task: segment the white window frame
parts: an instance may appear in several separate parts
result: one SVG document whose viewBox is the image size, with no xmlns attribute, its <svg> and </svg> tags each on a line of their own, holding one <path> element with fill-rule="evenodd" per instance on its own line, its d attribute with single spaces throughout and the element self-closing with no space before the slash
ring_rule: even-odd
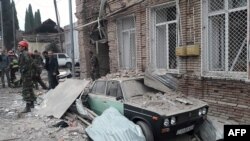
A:
<svg viewBox="0 0 250 141">
<path fill-rule="evenodd" d="M 249 51 L 249 38 L 247 41 L 247 71 L 245 72 L 235 72 L 228 70 L 228 43 L 228 28 L 227 26 L 229 25 L 228 21 L 229 13 L 231 12 L 243 10 L 247 10 L 247 29 L 248 27 L 247 33 L 247 37 L 249 37 L 249 15 L 250 7 L 249 9 L 250 4 L 249 0 L 247 0 L 247 6 L 231 9 L 228 8 L 228 0 L 225 0 L 226 8 L 223 10 L 208 13 L 208 5 L 209 7 L 208 1 L 210 0 L 202 0 L 201 8 L 202 10 L 201 18 L 202 20 L 201 33 L 202 39 L 201 43 L 203 47 L 202 46 L 201 53 L 201 67 L 202 67 L 201 71 L 201 75 L 204 77 L 224 78 L 233 79 L 238 80 L 247 79 L 249 70 L 248 59 L 250 54 Z M 221 14 L 225 15 L 225 37 L 225 65 L 225 71 L 210 71 L 209 68 L 209 42 L 208 40 L 209 34 L 208 28 L 209 20 L 208 16 L 219 15 Z"/>
<path fill-rule="evenodd" d="M 166 25 L 166 34 L 168 35 L 168 26 L 170 24 L 176 23 L 176 33 L 177 37 L 176 47 L 178 47 L 179 43 L 179 19 L 178 6 L 176 2 L 174 1 L 170 2 L 169 2 L 153 6 L 154 7 L 150 7 L 149 12 L 149 19 L 150 17 L 149 28 L 150 29 L 149 36 L 150 36 L 149 45 L 152 47 L 150 48 L 149 49 L 149 55 L 151 67 L 158 70 L 159 73 L 163 73 L 167 72 L 168 73 L 172 73 L 179 74 L 179 59 L 177 55 L 176 58 L 177 68 L 175 69 L 169 69 L 169 50 L 168 44 L 166 49 L 167 50 L 166 54 L 167 54 L 166 58 L 167 64 L 167 68 L 163 69 L 157 68 L 156 61 L 156 27 L 162 25 Z M 162 23 L 160 23 L 156 24 L 156 20 L 155 9 L 161 7 L 170 7 L 172 6 L 176 6 L 176 20 L 169 21 Z M 168 36 L 167 36 L 166 35 L 166 39 L 167 45 L 168 43 Z"/>
<path fill-rule="evenodd" d="M 117 48 L 118 59 L 117 57 L 118 61 L 118 68 L 124 70 L 136 70 L 137 68 L 137 42 L 136 37 L 137 39 L 136 35 L 137 37 L 136 30 L 136 19 L 134 14 L 126 16 L 124 16 L 120 18 L 117 19 L 116 22 L 117 27 L 116 25 L 117 42 L 117 43 L 118 50 Z M 135 56 L 134 61 L 135 65 L 134 68 L 130 68 L 123 66 L 121 66 L 125 64 L 122 64 L 121 55 L 120 57 L 121 48 L 124 48 L 120 46 L 124 44 L 121 44 L 120 34 L 119 23 L 119 21 L 120 23 L 123 19 L 131 17 L 134 19 L 134 28 L 123 30 L 121 31 L 122 33 L 127 32 L 129 32 L 129 39 L 130 37 L 131 32 L 134 32 L 135 36 Z"/>
</svg>

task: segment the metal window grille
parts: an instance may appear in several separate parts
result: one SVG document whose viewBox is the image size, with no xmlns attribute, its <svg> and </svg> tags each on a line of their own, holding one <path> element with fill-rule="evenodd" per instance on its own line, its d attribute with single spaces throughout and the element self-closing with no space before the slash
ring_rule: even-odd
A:
<svg viewBox="0 0 250 141">
<path fill-rule="evenodd" d="M 207 32 L 208 42 L 206 51 L 207 57 L 206 63 L 207 69 L 206 71 L 210 72 L 214 72 L 214 74 L 218 74 L 224 77 L 237 77 L 237 74 L 246 74 L 247 70 L 247 26 L 247 0 L 207 0 L 206 4 L 207 4 L 207 22 L 208 20 L 207 27 L 208 25 Z"/>
<path fill-rule="evenodd" d="M 123 69 L 135 69 L 136 65 L 136 49 L 135 30 L 135 18 L 134 16 L 130 16 L 128 17 L 123 18 L 119 20 L 118 21 L 118 33 L 119 51 L 119 60 L 120 68 Z"/>
<path fill-rule="evenodd" d="M 153 43 L 152 54 L 153 62 L 152 62 L 156 68 L 161 69 L 166 69 L 167 71 L 171 71 L 176 72 L 178 64 L 177 63 L 177 58 L 175 54 L 175 50 L 177 46 L 177 12 L 175 4 L 170 6 L 159 7 L 152 9 L 152 18 L 154 22 L 153 27 L 154 32 L 153 30 L 154 35 L 153 37 L 155 42 Z"/>
</svg>

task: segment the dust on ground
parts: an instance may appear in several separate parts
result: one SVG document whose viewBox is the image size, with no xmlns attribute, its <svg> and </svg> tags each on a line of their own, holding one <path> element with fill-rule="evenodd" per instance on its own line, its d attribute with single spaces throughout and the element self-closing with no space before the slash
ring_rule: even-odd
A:
<svg viewBox="0 0 250 141">
<path fill-rule="evenodd" d="M 86 140 L 86 135 L 84 129 L 84 127 L 80 125 L 80 122 L 72 127 L 64 128 L 59 128 L 51 126 L 63 120 L 50 117 L 42 117 L 35 114 L 38 109 L 39 104 L 47 91 L 40 88 L 39 90 L 34 90 L 37 97 L 37 101 L 35 104 L 35 108 L 29 113 L 25 114 L 21 114 L 21 111 L 25 108 L 25 103 L 22 99 L 21 92 L 21 88 L 2 88 L 2 86 L 0 83 L 0 141 L 12 140 L 19 141 L 59 141 L 68 141 L 66 140 L 75 141 L 82 141 Z M 47 77 L 46 72 L 42 74 L 42 77 L 47 84 Z"/>
</svg>

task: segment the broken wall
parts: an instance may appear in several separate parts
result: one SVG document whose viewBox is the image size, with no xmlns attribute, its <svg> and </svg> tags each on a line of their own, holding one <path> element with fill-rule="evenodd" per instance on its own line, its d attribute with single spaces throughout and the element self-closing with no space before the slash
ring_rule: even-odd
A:
<svg viewBox="0 0 250 141">
<path fill-rule="evenodd" d="M 201 55 L 198 56 L 178 57 L 179 72 L 180 88 L 183 93 L 204 100 L 209 103 L 210 107 L 209 112 L 210 115 L 217 116 L 227 119 L 232 119 L 242 123 L 250 124 L 250 83 L 238 80 L 234 80 L 211 78 L 206 78 L 201 76 Z M 113 73 L 121 70 L 119 66 L 118 36 L 117 33 L 117 19 L 125 16 L 134 15 L 135 17 L 136 43 L 136 71 L 144 71 L 150 63 L 150 52 L 151 48 L 150 41 L 150 10 L 152 7 L 171 2 L 176 2 L 173 0 L 145 0 L 138 4 L 127 5 L 122 3 L 122 0 L 109 0 L 106 8 L 107 16 L 107 28 L 110 63 L 110 71 Z M 202 0 L 180 0 L 180 24 L 181 30 L 180 41 L 180 45 L 185 45 L 200 44 L 202 49 L 203 47 L 201 43 L 202 35 L 202 29 L 201 25 L 202 21 L 202 13 L 201 4 Z M 85 48 L 89 48 L 89 44 L 86 40 L 87 36 L 87 32 L 80 32 L 81 38 L 80 44 Z M 91 7 L 95 6 L 93 2 L 88 1 L 88 5 Z M 76 0 L 80 2 L 84 0 Z"/>
<path fill-rule="evenodd" d="M 88 26 L 79 28 L 77 29 L 79 32 L 78 37 L 79 43 L 78 41 L 80 53 L 81 54 L 80 59 L 81 64 L 80 64 L 81 78 L 86 78 L 90 76 L 90 61 L 89 51 L 94 49 L 95 45 L 91 44 L 90 39 L 90 34 L 94 26 L 94 24 Z M 99 12 L 99 8 L 100 2 L 96 0 L 76 0 L 76 12 L 75 14 L 78 20 L 77 21 L 77 25 L 81 26 L 88 23 L 96 20 L 98 16 Z"/>
</svg>

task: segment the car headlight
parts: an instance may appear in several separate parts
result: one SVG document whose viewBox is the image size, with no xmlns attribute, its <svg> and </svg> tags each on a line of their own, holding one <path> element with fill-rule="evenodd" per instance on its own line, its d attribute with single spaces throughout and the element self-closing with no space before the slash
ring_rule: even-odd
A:
<svg viewBox="0 0 250 141">
<path fill-rule="evenodd" d="M 199 109 L 198 115 L 201 116 L 202 116 L 202 109 Z"/>
<path fill-rule="evenodd" d="M 169 119 L 165 119 L 164 122 L 164 126 L 167 126 L 165 127 L 169 126 Z"/>
<path fill-rule="evenodd" d="M 204 107 L 202 110 L 202 114 L 205 115 L 207 113 L 207 109 Z"/>
<path fill-rule="evenodd" d="M 171 122 L 170 120 L 171 125 L 175 125 L 176 123 L 176 118 L 175 117 L 171 117 Z"/>
</svg>

